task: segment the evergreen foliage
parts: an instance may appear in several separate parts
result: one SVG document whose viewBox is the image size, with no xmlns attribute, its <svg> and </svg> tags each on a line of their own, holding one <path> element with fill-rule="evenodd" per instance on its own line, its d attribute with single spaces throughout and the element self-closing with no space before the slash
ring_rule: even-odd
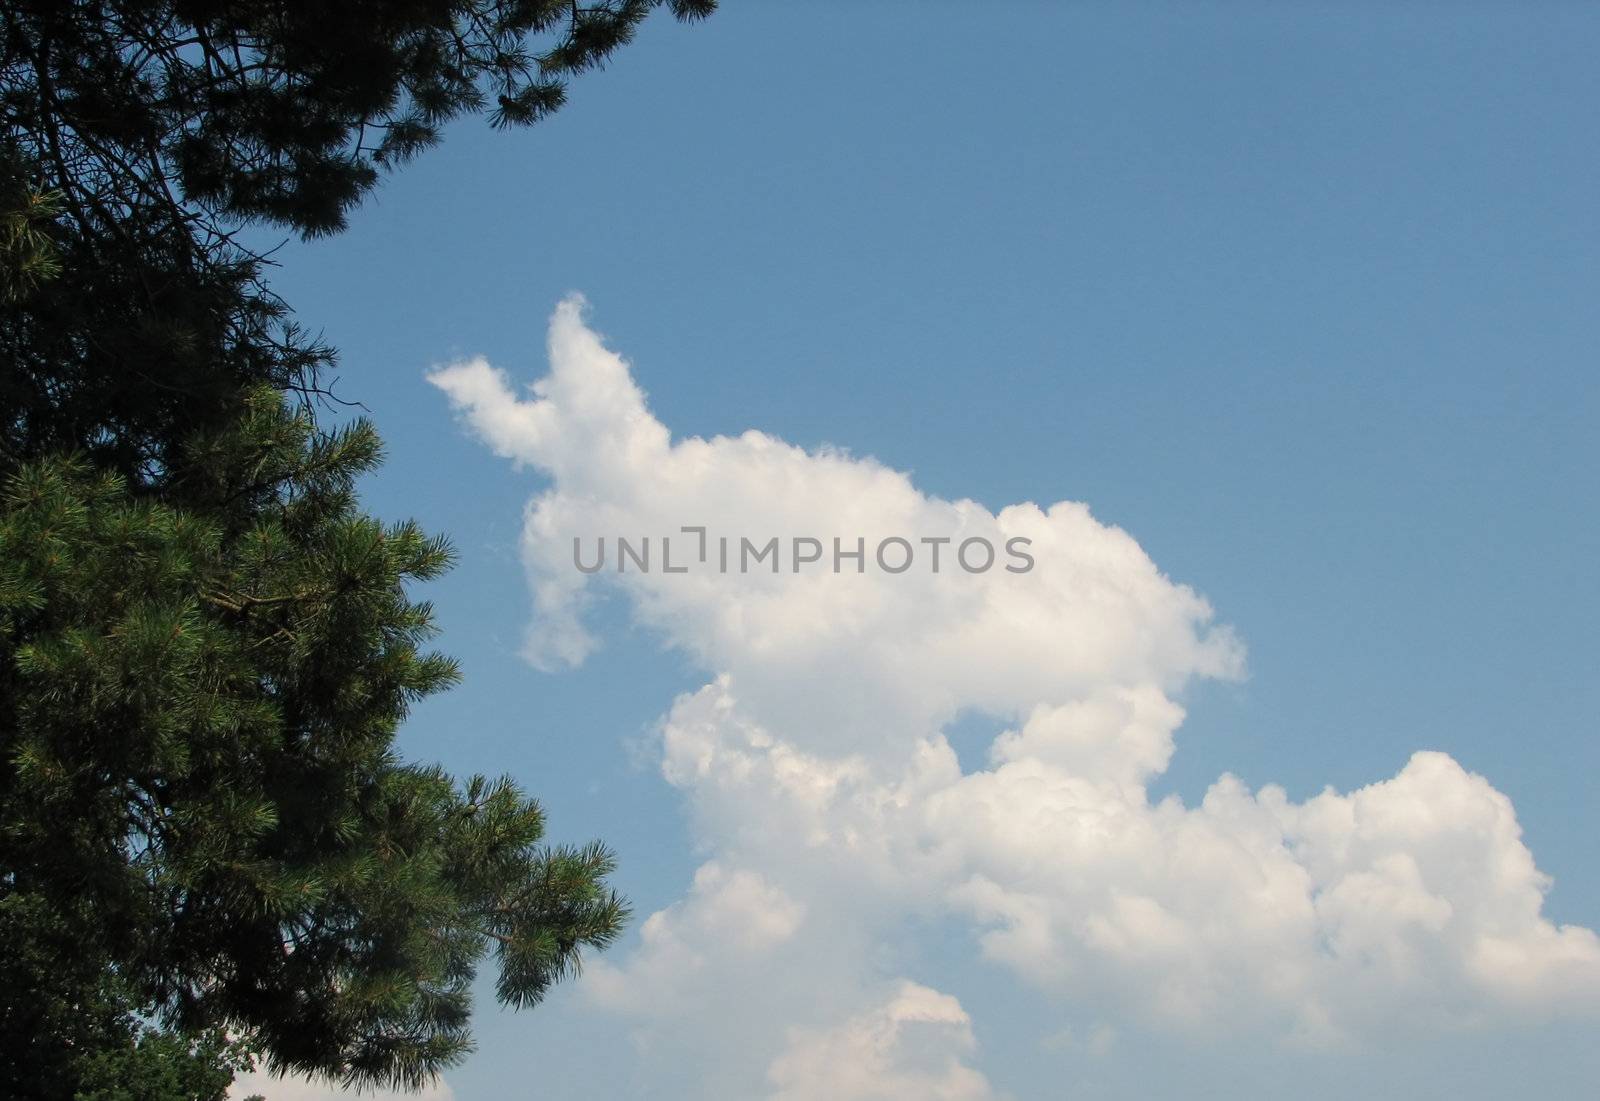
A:
<svg viewBox="0 0 1600 1101">
<path fill-rule="evenodd" d="M 27 299 L 0 298 L 0 354 L 10 366 L 0 384 L 0 462 L 74 446 L 135 479 L 156 479 L 194 431 L 213 431 L 240 413 L 237 396 L 255 384 L 318 392 L 333 352 L 299 330 L 262 278 L 264 257 L 242 243 L 239 228 L 255 222 L 311 236 L 336 232 L 381 174 L 438 141 L 444 124 L 464 114 L 485 114 L 495 127 L 530 125 L 564 103 L 568 79 L 603 64 L 660 5 L 687 21 L 709 14 L 714 0 L 601 0 L 584 6 L 557 0 L 360 0 L 299 4 L 275 0 L 14 0 L 0 8 L 0 197 L 24 192 L 60 206 L 54 225 L 61 274 Z"/>
<path fill-rule="evenodd" d="M 508 779 L 455 782 L 439 769 L 399 762 L 390 745 L 410 703 L 455 681 L 455 663 L 422 647 L 431 632 L 429 606 L 408 599 L 405 584 L 437 576 L 451 561 L 448 546 L 409 522 L 384 526 L 358 510 L 353 479 L 379 461 L 378 438 L 364 421 L 327 435 L 272 391 L 257 391 L 238 425 L 197 444 L 184 470 L 184 507 L 129 493 L 123 478 L 73 456 L 26 465 L 8 480 L 0 508 L 0 725 L 10 767 L 0 773 L 0 844 L 6 903 L 43 900 L 72 950 L 97 955 L 189 1035 L 226 1026 L 246 1033 L 275 1068 L 321 1071 L 353 1081 L 418 1085 L 468 1050 L 469 981 L 487 953 L 496 957 L 501 1001 L 526 1006 L 578 966 L 581 949 L 605 947 L 621 928 L 625 906 L 602 884 L 613 863 L 605 848 L 544 849 L 541 811 Z"/>
<path fill-rule="evenodd" d="M 562 104 L 567 78 L 603 63 L 661 0 L 610 0 L 588 7 L 537 0 L 370 0 L 317 6 L 246 0 L 19 0 L 0 11 L 0 937 L 0 1095 L 97 1101 L 217 1101 L 246 1060 L 357 1085 L 420 1086 L 471 1048 L 469 983 L 492 960 L 501 1003 L 530 1006 L 620 932 L 627 909 L 606 883 L 614 862 L 604 846 L 548 847 L 540 808 L 508 778 L 457 778 L 396 756 L 393 735 L 414 702 L 455 682 L 456 664 L 427 648 L 433 616 L 408 590 L 450 566 L 449 546 L 411 523 L 383 524 L 361 511 L 355 481 L 381 461 L 379 438 L 364 420 L 326 431 L 311 416 L 334 352 L 301 332 L 262 279 L 267 259 L 240 243 L 239 227 L 258 222 L 311 236 L 336 231 L 384 169 L 431 145 L 452 117 L 483 112 L 496 127 L 533 123 Z M 708 0 L 671 0 L 679 19 L 707 14 Z"/>
</svg>

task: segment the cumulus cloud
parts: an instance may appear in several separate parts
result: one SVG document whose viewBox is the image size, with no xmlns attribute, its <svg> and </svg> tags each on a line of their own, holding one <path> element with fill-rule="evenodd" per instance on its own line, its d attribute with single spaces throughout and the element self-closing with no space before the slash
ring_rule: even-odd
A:
<svg viewBox="0 0 1600 1101">
<path fill-rule="evenodd" d="M 794 1031 L 785 1050 L 773 1062 L 768 1073 L 772 1101 L 898 1101 L 912 1097 L 932 1101 L 992 1101 L 997 1097 L 985 1076 L 962 1061 L 976 1049 L 969 1018 L 956 998 L 906 980 L 884 1002 L 829 1031 Z"/>
<path fill-rule="evenodd" d="M 770 958 L 773 949 L 791 939 L 801 924 L 804 908 L 758 873 L 741 870 L 730 871 L 712 861 L 699 868 L 687 899 L 648 917 L 640 928 L 640 947 L 625 970 L 602 959 L 591 966 L 586 982 L 586 994 L 615 1010 L 648 1016 L 694 1008 L 684 1004 L 686 994 L 695 994 L 708 967 L 724 972 Z"/>
<path fill-rule="evenodd" d="M 762 433 L 676 441 L 651 414 L 625 363 L 584 325 L 577 299 L 558 307 L 548 335 L 552 370 L 522 399 L 502 372 L 480 359 L 450 365 L 430 376 L 495 452 L 548 475 L 552 487 L 529 503 L 523 547 L 536 609 L 526 654 L 546 669 L 582 661 L 596 645 L 582 617 L 596 583 L 619 588 L 633 601 L 639 618 L 713 670 L 731 674 L 746 705 L 764 717 L 809 714 L 807 742 L 833 735 L 832 747 L 869 747 L 886 739 L 876 732 L 936 729 L 963 707 L 1006 712 L 1042 701 L 1068 700 L 1107 682 L 1175 686 L 1191 676 L 1232 676 L 1243 668 L 1240 647 L 1229 631 L 1209 629 L 1211 609 L 1195 592 L 1166 580 L 1125 531 L 1098 523 L 1083 504 L 1017 505 L 994 514 L 972 501 L 944 501 L 918 492 L 904 473 L 836 450 L 809 452 Z M 818 539 L 832 567 L 835 538 L 847 554 L 860 542 L 869 558 L 884 539 L 944 539 L 939 573 L 931 572 L 933 547 L 921 545 L 923 565 L 895 576 L 845 560 L 841 574 L 814 567 L 795 574 L 787 554 L 777 574 L 764 564 L 738 573 L 739 539 L 762 542 Z M 573 541 L 607 539 L 614 553 L 616 537 L 654 540 L 656 570 L 618 572 L 613 552 L 602 574 L 587 575 L 574 568 Z M 1031 539 L 1038 566 L 1024 575 L 997 568 L 971 575 L 953 561 L 957 544 L 975 537 L 1001 548 L 1011 538 Z M 698 537 L 680 532 L 686 526 L 708 529 L 708 567 L 670 575 L 660 568 L 663 538 L 681 563 L 698 555 Z M 729 574 L 715 570 L 721 536 L 734 541 Z"/>
<path fill-rule="evenodd" d="M 524 391 L 483 359 L 455 363 L 431 374 L 472 432 L 545 483 L 527 507 L 522 547 L 534 608 L 525 653 L 544 669 L 579 663 L 599 644 L 584 619 L 597 592 L 621 593 L 640 621 L 707 671 L 707 685 L 674 701 L 660 725 L 661 772 L 684 796 L 699 838 L 712 854 L 684 901 L 649 918 L 634 956 L 598 969 L 590 996 L 639 1020 L 642 1034 L 686 1007 L 736 1023 L 778 1097 L 798 1097 L 805 1067 L 838 1067 L 838 1087 L 921 1074 L 957 1098 L 988 1087 L 955 1064 L 901 1063 L 901 1035 L 920 1012 L 963 1037 L 967 1022 L 953 1002 L 913 983 L 885 1004 L 874 993 L 916 954 L 892 949 L 924 919 L 964 921 L 986 957 L 1035 986 L 1142 1024 L 1201 1034 L 1223 1022 L 1296 1044 L 1336 1044 L 1403 1028 L 1452 1029 L 1505 1017 L 1594 1011 L 1600 1004 L 1600 941 L 1586 928 L 1553 925 L 1541 913 L 1547 883 L 1524 844 L 1510 800 L 1444 754 L 1420 751 L 1395 777 L 1296 803 L 1272 784 L 1255 791 L 1224 774 L 1195 806 L 1148 793 L 1168 764 L 1184 713 L 1174 697 L 1191 680 L 1242 676 L 1244 648 L 1195 591 L 1164 576 L 1132 537 L 1073 502 L 988 508 L 924 495 L 903 472 L 836 449 L 806 450 L 761 433 L 673 440 L 620 359 L 584 322 L 581 299 L 559 305 L 549 328 L 549 374 Z M 983 767 L 964 770 L 943 731 L 974 712 L 1001 725 Z M 972 538 L 1001 549 L 1021 538 L 1033 568 L 968 572 L 950 553 Z M 720 539 L 780 540 L 780 567 L 719 568 Z M 882 568 L 871 550 L 897 537 L 923 557 L 902 573 Z M 603 537 L 613 552 L 597 573 L 575 567 L 574 542 L 592 552 Z M 651 548 L 653 569 L 615 554 L 618 536 Z M 822 560 L 801 562 L 797 539 L 816 540 Z M 864 558 L 830 562 L 834 539 Z M 937 546 L 946 556 L 936 572 L 923 552 Z"/>
</svg>

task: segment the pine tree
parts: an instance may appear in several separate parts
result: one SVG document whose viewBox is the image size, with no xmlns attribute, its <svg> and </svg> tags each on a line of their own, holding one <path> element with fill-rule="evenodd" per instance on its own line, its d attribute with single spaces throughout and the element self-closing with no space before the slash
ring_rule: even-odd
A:
<svg viewBox="0 0 1600 1101">
<path fill-rule="evenodd" d="M 364 420 L 328 431 L 312 415 L 334 352 L 303 335 L 264 280 L 266 259 L 239 244 L 238 227 L 259 222 L 311 235 L 336 231 L 383 170 L 431 144 L 449 118 L 483 111 L 497 127 L 532 123 L 561 105 L 567 78 L 601 64 L 660 0 L 573 4 L 471 0 L 371 0 L 348 4 L 19 0 L 0 13 L 0 719 L 0 1095 L 213 1101 L 252 1052 L 273 1069 L 415 1088 L 469 1051 L 470 981 L 491 957 L 501 1003 L 529 1006 L 619 933 L 627 908 L 607 885 L 614 861 L 604 846 L 548 847 L 540 808 L 507 777 L 455 779 L 436 767 L 398 759 L 392 741 L 412 702 L 457 680 L 455 663 L 427 649 L 432 611 L 409 592 L 450 565 L 449 546 L 411 523 L 383 524 L 361 511 L 354 480 L 381 459 L 378 436 Z M 673 0 L 680 19 L 706 14 L 705 0 Z"/>
<path fill-rule="evenodd" d="M 710 13 L 715 0 L 429 0 L 345 0 L 328 4 L 291 4 L 276 0 L 14 0 L 0 7 L 0 197 L 29 193 L 59 210 L 51 228 L 61 272 L 31 296 L 0 298 L 0 464 L 52 449 L 81 448 L 136 480 L 154 480 L 195 431 L 212 431 L 239 413 L 240 395 L 259 382 L 313 396 L 328 376 L 333 352 L 305 335 L 264 281 L 265 257 L 241 243 L 240 228 L 253 223 L 313 236 L 336 232 L 381 175 L 437 142 L 445 123 L 465 114 L 485 114 L 494 127 L 531 126 L 562 106 L 570 78 L 603 65 L 657 6 L 689 21 Z"/>
<path fill-rule="evenodd" d="M 272 391 L 257 391 L 241 423 L 199 444 L 186 464 L 185 508 L 128 493 L 124 479 L 75 457 L 26 465 L 5 486 L 0 537 L 0 685 L 9 768 L 0 774 L 0 839 L 9 879 L 4 901 L 44 900 L 79 952 L 91 947 L 189 1033 L 225 1026 L 244 1031 L 277 1068 L 322 1071 L 355 1081 L 417 1085 L 468 1050 L 468 983 L 485 954 L 496 956 L 502 1002 L 529 1005 L 577 966 L 581 949 L 605 947 L 619 930 L 625 907 L 602 883 L 613 862 L 605 848 L 544 849 L 541 812 L 509 779 L 454 781 L 439 769 L 397 761 L 390 744 L 409 703 L 455 681 L 455 663 L 421 648 L 431 631 L 429 606 L 409 600 L 405 583 L 437 576 L 450 562 L 448 546 L 408 523 L 385 526 L 358 511 L 352 483 L 379 460 L 377 436 L 363 421 L 326 435 Z"/>
</svg>

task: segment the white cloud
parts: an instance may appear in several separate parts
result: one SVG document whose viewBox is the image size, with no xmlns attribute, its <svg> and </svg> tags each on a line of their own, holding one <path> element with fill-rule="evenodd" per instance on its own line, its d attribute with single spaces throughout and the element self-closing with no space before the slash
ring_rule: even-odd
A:
<svg viewBox="0 0 1600 1101">
<path fill-rule="evenodd" d="M 579 662 L 597 645 L 583 619 L 596 588 L 622 592 L 639 620 L 695 659 L 713 679 L 675 702 L 661 724 L 661 771 L 685 796 L 699 838 L 713 855 L 684 901 L 648 919 L 633 957 L 603 965 L 587 983 L 595 1000 L 638 1018 L 642 1036 L 693 1015 L 733 1027 L 753 1050 L 778 1053 L 791 1026 L 806 1038 L 773 1068 L 802 1066 L 805 1051 L 856 1050 L 848 1036 L 893 1034 L 873 991 L 915 964 L 915 953 L 896 949 L 915 918 L 965 920 L 987 957 L 1063 1000 L 1094 1001 L 1103 1015 L 1199 1034 L 1220 1027 L 1316 1045 L 1600 1007 L 1600 942 L 1589 929 L 1554 925 L 1541 915 L 1546 882 L 1525 846 L 1509 799 L 1441 753 L 1418 753 L 1397 776 L 1345 794 L 1330 791 L 1298 804 L 1273 785 L 1253 792 L 1225 774 L 1196 806 L 1149 799 L 1148 784 L 1165 770 L 1183 713 L 1172 697 L 1189 680 L 1242 676 L 1243 648 L 1194 591 L 1163 576 L 1132 538 L 1073 502 L 988 509 L 922 495 L 902 472 L 836 450 L 806 451 L 761 433 L 672 441 L 619 358 L 584 324 L 578 299 L 557 307 L 548 336 L 551 372 L 520 397 L 503 373 L 477 359 L 432 374 L 472 430 L 503 455 L 549 480 L 528 507 L 522 548 L 535 607 L 526 654 L 546 669 Z M 717 536 L 865 540 L 865 571 L 719 572 L 700 564 L 690 524 Z M 875 570 L 869 549 L 888 538 L 1031 539 L 1032 571 Z M 960 714 L 991 714 L 1004 725 L 984 768 L 964 773 L 942 730 Z M 616 572 L 614 538 L 651 539 L 655 570 Z M 573 566 L 573 539 L 614 548 L 604 572 L 585 575 Z M 662 536 L 688 574 L 661 571 Z"/>
<path fill-rule="evenodd" d="M 833 1029 L 818 1031 L 797 1030 L 768 1070 L 772 1101 L 897 1101 L 914 1098 L 936 1101 L 989 1101 L 996 1097 L 986 1077 L 963 1061 L 977 1048 L 967 1015 L 956 998 L 907 980 L 881 1004 Z"/>
<path fill-rule="evenodd" d="M 1080 504 L 1018 505 L 993 514 L 974 502 L 927 498 L 900 472 L 834 450 L 810 453 L 762 433 L 675 442 L 651 415 L 624 362 L 585 327 L 576 299 L 557 308 L 549 334 L 552 374 L 533 385 L 533 400 L 518 399 L 504 375 L 481 360 L 457 363 L 430 376 L 496 452 L 549 475 L 553 487 L 530 503 L 523 547 L 537 611 L 526 652 L 545 668 L 581 661 L 596 644 L 581 620 L 591 583 L 619 586 L 634 601 L 639 617 L 712 670 L 731 673 L 745 703 L 763 717 L 809 715 L 807 742 L 828 738 L 834 748 L 871 746 L 884 723 L 897 732 L 935 728 L 963 707 L 1006 712 L 1043 701 L 1066 701 L 1107 682 L 1175 686 L 1190 676 L 1234 675 L 1243 667 L 1240 648 L 1229 632 L 1208 629 L 1212 611 L 1191 589 L 1168 582 L 1125 532 L 1096 522 Z M 787 550 L 782 572 L 616 573 L 614 552 L 604 573 L 592 579 L 573 568 L 573 539 L 651 538 L 659 568 L 662 538 L 670 538 L 679 564 L 697 547 L 682 526 L 698 526 L 736 540 L 809 537 L 850 550 L 859 538 L 871 552 L 884 538 L 1033 539 L 1038 567 L 1029 573 L 964 573 L 944 545 L 938 575 L 919 567 L 905 574 L 790 572 Z"/>
<path fill-rule="evenodd" d="M 586 979 L 586 994 L 614 1010 L 655 1015 L 673 1003 L 681 1003 L 683 992 L 695 989 L 697 977 L 709 967 L 722 970 L 769 956 L 773 949 L 791 939 L 802 922 L 804 908 L 755 872 L 727 870 L 713 862 L 699 868 L 687 899 L 648 917 L 640 927 L 640 947 L 625 970 L 602 958 L 590 965 Z"/>
</svg>

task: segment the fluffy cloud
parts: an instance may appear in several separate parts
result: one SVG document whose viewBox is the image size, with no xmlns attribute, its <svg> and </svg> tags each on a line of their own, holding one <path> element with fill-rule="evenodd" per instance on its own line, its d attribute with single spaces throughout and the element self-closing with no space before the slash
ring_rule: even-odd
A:
<svg viewBox="0 0 1600 1101">
<path fill-rule="evenodd" d="M 771 1101 L 900 1101 L 909 1097 L 935 1101 L 989 1101 L 996 1097 L 985 1077 L 962 1060 L 976 1048 L 968 1016 L 955 998 L 907 980 L 881 1004 L 829 1031 L 792 1033 L 787 1049 L 772 1063 L 768 1076 L 772 1088 Z"/>
<path fill-rule="evenodd" d="M 454 364 L 431 376 L 495 452 L 547 474 L 552 487 L 529 503 L 523 546 L 536 612 L 526 647 L 529 658 L 546 669 L 581 661 L 596 645 L 581 616 L 596 583 L 622 589 L 641 619 L 713 671 L 730 673 L 746 706 L 766 720 L 809 717 L 793 737 L 837 751 L 904 742 L 906 734 L 936 729 L 964 708 L 1006 713 L 1044 701 L 1068 701 L 1106 683 L 1175 686 L 1194 676 L 1231 676 L 1242 669 L 1242 652 L 1229 631 L 1208 629 L 1212 609 L 1190 589 L 1166 580 L 1125 531 L 1098 523 L 1082 504 L 1018 505 L 993 514 L 974 502 L 930 499 L 897 470 L 837 451 L 808 452 L 761 433 L 675 441 L 650 413 L 624 362 L 584 325 L 575 299 L 558 307 L 548 336 L 552 372 L 532 387 L 532 401 L 517 397 L 505 375 L 480 359 Z M 1002 548 L 1010 538 L 1032 539 L 1037 567 L 1022 575 L 998 567 L 973 575 L 953 561 L 958 544 L 976 537 Z M 870 558 L 887 538 L 945 539 L 938 574 L 931 571 L 933 547 L 918 543 L 919 563 L 907 573 L 887 576 Z M 818 539 L 831 568 L 835 538 L 844 552 L 864 545 L 868 568 L 791 570 L 790 540 Z M 776 536 L 784 545 L 779 573 L 762 564 L 738 573 L 739 539 L 762 544 Z M 654 571 L 617 571 L 616 537 L 653 541 Z M 678 565 L 698 557 L 698 537 L 680 532 L 686 526 L 707 528 L 709 563 L 684 574 L 663 572 L 661 539 L 669 539 Z M 574 567 L 573 540 L 582 539 L 586 557 L 601 537 L 610 549 L 604 572 L 588 576 Z M 717 572 L 718 538 L 732 540 L 730 573 Z"/>
<path fill-rule="evenodd" d="M 535 610 L 525 652 L 545 669 L 580 662 L 597 646 L 583 615 L 598 589 L 622 592 L 639 620 L 708 671 L 708 685 L 675 701 L 661 723 L 661 772 L 684 796 L 700 838 L 713 855 L 683 902 L 649 918 L 633 958 L 598 969 L 590 996 L 639 1020 L 642 1036 L 692 1011 L 728 1022 L 761 1057 L 774 1095 L 798 1098 L 808 1068 L 830 1067 L 833 1096 L 879 1096 L 871 1082 L 925 1081 L 929 1096 L 983 1096 L 984 1082 L 962 1064 L 926 1063 L 900 1050 L 911 1021 L 969 1034 L 954 1001 L 912 984 L 884 1003 L 876 992 L 915 954 L 891 950 L 923 918 L 965 921 L 988 958 L 1037 986 L 1140 1024 L 1202 1034 L 1218 1024 L 1318 1046 L 1408 1029 L 1454 1028 L 1501 1018 L 1593 1011 L 1600 1005 L 1600 941 L 1586 928 L 1554 925 L 1541 915 L 1546 882 L 1523 843 L 1510 800 L 1442 753 L 1420 752 L 1393 778 L 1295 803 L 1274 785 L 1253 791 L 1225 774 L 1195 807 L 1147 794 L 1168 763 L 1183 713 L 1173 697 L 1190 680 L 1241 676 L 1244 650 L 1196 592 L 1163 576 L 1132 538 L 1075 503 L 987 508 L 923 495 L 902 472 L 835 450 L 807 451 L 753 430 L 736 437 L 672 439 L 618 357 L 585 325 L 578 299 L 558 306 L 549 331 L 550 373 L 524 394 L 482 359 L 453 364 L 431 375 L 470 428 L 498 453 L 543 475 L 547 487 L 528 504 L 522 548 Z M 974 712 L 1002 725 L 985 767 L 964 772 L 943 730 Z M 1034 568 L 967 572 L 950 553 L 971 538 L 999 548 L 1023 538 Z M 780 539 L 780 567 L 738 568 L 740 540 Z M 883 570 L 871 550 L 900 537 L 921 557 L 904 573 Z M 618 562 L 617 537 L 653 545 L 652 570 Z M 574 540 L 590 554 L 604 536 L 611 554 L 599 573 L 575 568 Z M 799 563 L 797 539 L 816 539 L 823 561 Z M 831 569 L 832 541 L 867 554 Z M 723 537 L 736 554 L 725 573 L 718 562 Z M 937 573 L 923 553 L 937 545 L 946 555 Z"/>
<path fill-rule="evenodd" d="M 770 958 L 773 949 L 791 939 L 802 922 L 803 907 L 756 872 L 727 870 L 713 862 L 699 868 L 687 899 L 644 920 L 640 930 L 641 945 L 626 970 L 599 959 L 589 969 L 586 993 L 614 1010 L 653 1016 L 674 1008 L 684 1011 L 683 994 L 697 990 L 697 980 L 710 966 L 722 971 Z"/>
</svg>

